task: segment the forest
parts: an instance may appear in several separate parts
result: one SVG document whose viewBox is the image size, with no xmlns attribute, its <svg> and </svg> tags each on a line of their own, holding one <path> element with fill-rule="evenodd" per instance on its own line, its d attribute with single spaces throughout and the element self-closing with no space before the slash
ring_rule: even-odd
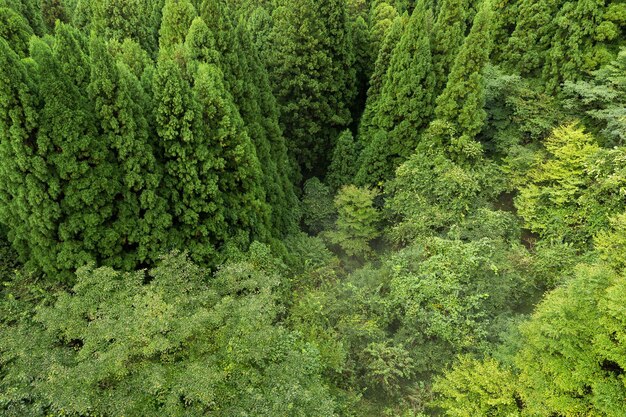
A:
<svg viewBox="0 0 626 417">
<path fill-rule="evenodd" d="M 0 0 L 0 416 L 45 416 L 394 417 L 625 417 L 626 405 L 626 0 Z"/>
</svg>

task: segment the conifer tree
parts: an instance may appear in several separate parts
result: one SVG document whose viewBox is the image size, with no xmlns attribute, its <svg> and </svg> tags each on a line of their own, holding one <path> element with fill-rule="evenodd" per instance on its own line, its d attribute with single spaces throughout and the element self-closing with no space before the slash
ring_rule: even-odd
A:
<svg viewBox="0 0 626 417">
<path fill-rule="evenodd" d="M 524 75 L 542 79 L 548 92 L 558 91 L 563 81 L 577 81 L 583 76 L 609 62 L 614 56 L 626 23 L 624 19 L 624 4 L 616 2 L 598 2 L 586 0 L 575 2 L 540 0 L 522 0 L 516 6 L 518 10 L 515 29 L 509 39 L 507 49 L 502 54 L 502 58 L 509 68 Z"/>
<path fill-rule="evenodd" d="M 455 60 L 449 76 L 446 87 L 436 101 L 437 105 L 435 112 L 436 120 L 429 132 L 429 142 L 436 141 L 437 145 L 446 147 L 460 159 L 467 157 L 478 156 L 482 153 L 481 146 L 474 140 L 482 129 L 486 119 L 483 69 L 488 62 L 491 49 L 493 42 L 491 28 L 493 13 L 490 2 L 485 2 L 475 17 L 470 33 L 465 40 Z M 440 134 L 447 131 L 453 136 L 449 144 L 445 134 Z"/>
<path fill-rule="evenodd" d="M 350 130 L 345 130 L 339 137 L 334 149 L 331 162 L 326 179 L 326 183 L 334 190 L 339 190 L 342 186 L 354 183 L 354 177 L 356 173 L 356 161 L 357 153 L 354 139 Z"/>
<path fill-rule="evenodd" d="M 351 25 L 351 42 L 353 46 L 355 56 L 356 88 L 356 96 L 351 108 L 351 112 L 355 122 L 357 123 L 365 106 L 369 81 L 371 74 L 375 56 L 371 41 L 369 29 L 364 19 L 359 16 L 355 22 Z"/>
<path fill-rule="evenodd" d="M 41 236 L 31 242 L 33 260 L 46 272 L 69 271 L 87 262 L 117 256 L 122 249 L 119 233 L 110 226 L 114 214 L 113 201 L 120 188 L 119 179 L 108 144 L 97 136 L 94 107 L 86 93 L 90 75 L 90 60 L 84 47 L 87 42 L 79 32 L 63 24 L 57 24 L 54 46 L 50 48 L 45 42 L 37 40 L 33 43 L 32 56 L 37 64 L 43 108 L 40 113 L 40 127 L 37 137 L 41 160 L 46 173 L 42 179 L 48 191 L 33 216 L 38 219 L 36 224 L 31 225 Z"/>
<path fill-rule="evenodd" d="M 372 44 L 372 49 L 376 57 L 387 35 L 389 30 L 398 16 L 398 12 L 393 6 L 388 3 L 383 1 L 373 6 L 370 16 L 370 36 Z"/>
<path fill-rule="evenodd" d="M 373 119 L 376 114 L 378 100 L 379 100 L 382 87 L 385 82 L 387 73 L 393 52 L 401 38 L 408 21 L 408 16 L 404 15 L 394 20 L 380 48 L 375 62 L 374 69 L 369 81 L 369 85 L 364 113 L 360 121 L 359 128 L 359 141 L 362 145 L 364 141 L 368 136 L 368 130 L 372 127 Z"/>
<path fill-rule="evenodd" d="M 65 6 L 62 0 L 41 0 L 41 8 L 42 16 L 46 25 L 49 29 L 49 31 L 53 31 L 55 26 L 55 22 L 58 20 L 67 24 L 68 20 L 67 12 Z"/>
<path fill-rule="evenodd" d="M 26 22 L 28 26 L 30 26 L 32 32 L 39 36 L 43 36 L 48 30 L 43 21 L 41 0 L 0 0 L 0 8 L 6 7 L 18 13 Z M 54 30 L 54 25 L 50 28 Z"/>
<path fill-rule="evenodd" d="M 338 216 L 335 230 L 327 232 L 327 235 L 331 242 L 340 246 L 345 251 L 348 256 L 354 256 L 364 258 L 369 256 L 372 252 L 370 242 L 378 236 L 377 224 L 379 220 L 380 214 L 373 205 L 373 202 L 378 193 L 374 190 L 357 188 L 353 184 L 342 188 L 335 199 L 335 205 L 338 211 Z"/>
<path fill-rule="evenodd" d="M 151 141 L 146 110 L 150 109 L 147 97 L 138 79 L 123 62 L 116 63 L 108 52 L 104 43 L 99 37 L 92 35 L 90 43 L 90 54 L 92 58 L 91 81 L 88 89 L 90 98 L 95 105 L 98 122 L 98 129 L 101 140 L 110 146 L 117 168 L 117 173 L 120 177 L 121 188 L 118 196 L 115 200 L 115 221 L 111 227 L 120 234 L 123 244 L 120 259 L 106 262 L 129 270 L 138 264 L 156 260 L 165 246 L 166 231 L 171 221 L 165 202 L 159 192 L 161 176 Z"/>
<path fill-rule="evenodd" d="M 0 38 L 2 38 L 8 42 L 8 46 L 18 53 L 21 57 L 25 57 L 28 53 L 30 37 L 33 35 L 33 31 L 23 17 L 16 11 L 8 7 L 0 7 Z"/>
<path fill-rule="evenodd" d="M 440 94 L 445 87 L 448 75 L 451 69 L 457 54 L 464 41 L 467 28 L 467 24 L 466 20 L 469 7 L 469 0 L 444 0 L 439 7 L 440 9 L 435 23 L 433 27 L 432 40 L 433 66 L 436 76 L 436 95 Z"/>
<path fill-rule="evenodd" d="M 92 1 L 90 6 L 92 14 L 90 29 L 96 31 L 107 39 L 115 39 L 121 41 L 129 37 L 138 43 L 153 56 L 156 56 L 158 45 L 158 32 L 160 25 L 160 13 L 164 4 L 164 0 L 104 0 L 100 1 Z"/>
<path fill-rule="evenodd" d="M 9 229 L 8 237 L 24 262 L 31 256 L 30 248 L 38 244 L 54 226 L 54 213 L 48 212 L 44 209 L 43 201 L 48 199 L 48 192 L 45 182 L 48 175 L 47 166 L 42 157 L 45 151 L 37 143 L 37 133 L 39 122 L 40 101 L 33 71 L 29 71 L 24 63 L 4 39 L 0 38 L 0 198 L 0 222 Z M 37 228 L 37 223 L 46 226 Z"/>
<path fill-rule="evenodd" d="M 165 0 L 165 4 L 163 8 L 161 24 L 159 32 L 159 47 L 161 51 L 178 44 L 182 44 L 187 36 L 190 27 L 193 20 L 196 16 L 196 10 L 189 0 Z"/>
<path fill-rule="evenodd" d="M 359 170 L 356 181 L 361 184 L 378 185 L 392 177 L 396 167 L 411 155 L 417 145 L 420 132 L 427 126 L 433 111 L 435 78 L 433 72 L 430 45 L 430 33 L 432 22 L 432 1 L 422 0 L 417 5 L 409 21 L 406 29 L 392 56 L 385 82 L 382 88 L 380 99 L 375 103 L 372 127 L 364 139 L 365 147 L 359 158 Z"/>
<path fill-rule="evenodd" d="M 273 14 L 274 27 L 271 36 L 274 52 L 271 56 L 268 65 L 273 89 L 280 106 L 281 120 L 291 153 L 305 171 L 314 173 L 323 169 L 337 134 L 351 122 L 349 107 L 355 95 L 355 75 L 353 65 L 353 56 L 346 19 L 345 2 L 341 0 L 305 1 L 294 3 L 287 0 L 279 0 Z"/>
<path fill-rule="evenodd" d="M 212 0 L 204 2 L 201 8 L 201 16 L 212 29 L 216 49 L 214 53 L 224 76 L 224 82 L 243 120 L 248 136 L 255 147 L 257 156 L 263 171 L 267 202 L 272 208 L 272 227 L 275 237 L 296 229 L 297 213 L 292 209 L 298 204 L 292 184 L 298 176 L 294 161 L 288 156 L 286 143 L 279 124 L 278 104 L 272 93 L 267 72 L 254 46 L 252 39 L 243 22 L 233 23 L 227 4 Z"/>
</svg>

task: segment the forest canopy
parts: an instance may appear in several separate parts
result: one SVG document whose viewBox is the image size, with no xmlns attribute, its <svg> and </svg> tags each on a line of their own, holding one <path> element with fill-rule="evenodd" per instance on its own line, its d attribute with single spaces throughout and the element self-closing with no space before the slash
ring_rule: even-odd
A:
<svg viewBox="0 0 626 417">
<path fill-rule="evenodd" d="M 0 0 L 0 416 L 116 416 L 577 417 L 623 417 L 626 413 L 626 7 L 625 1 L 489 0 Z"/>
</svg>

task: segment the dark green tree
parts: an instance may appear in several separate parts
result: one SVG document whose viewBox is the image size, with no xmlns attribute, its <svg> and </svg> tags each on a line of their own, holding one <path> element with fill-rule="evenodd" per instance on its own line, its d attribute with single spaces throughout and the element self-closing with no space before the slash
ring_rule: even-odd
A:
<svg viewBox="0 0 626 417">
<path fill-rule="evenodd" d="M 353 46 L 355 58 L 354 64 L 356 75 L 356 96 L 351 108 L 351 112 L 355 123 L 358 123 L 365 106 L 370 77 L 374 66 L 375 54 L 371 42 L 370 34 L 368 26 L 364 19 L 359 16 L 351 25 L 350 29 L 351 37 L 351 42 Z"/>
<path fill-rule="evenodd" d="M 475 139 L 484 126 L 487 115 L 484 109 L 485 103 L 484 69 L 489 61 L 489 56 L 493 42 L 491 27 L 493 16 L 490 2 L 485 2 L 475 17 L 471 30 L 464 42 L 455 60 L 448 78 L 445 89 L 437 99 L 435 112 L 436 120 L 429 130 L 426 140 L 425 146 L 438 146 L 446 149 L 459 162 L 482 156 L 482 147 Z M 439 133 L 440 129 L 451 133 L 451 139 Z"/>
<path fill-rule="evenodd" d="M 28 53 L 30 37 L 33 35 L 33 31 L 26 20 L 16 11 L 8 7 L 0 7 L 0 37 L 7 41 L 10 48 L 17 52 L 21 57 L 25 57 Z"/>
<path fill-rule="evenodd" d="M 370 78 L 365 108 L 359 124 L 359 133 L 358 138 L 360 145 L 364 145 L 363 141 L 368 137 L 369 128 L 372 128 L 373 121 L 377 109 L 376 104 L 379 99 L 382 88 L 385 82 L 388 69 L 394 49 L 399 42 L 408 21 L 408 16 L 395 17 L 384 40 L 379 49 L 372 74 Z"/>
<path fill-rule="evenodd" d="M 503 53 L 503 59 L 509 68 L 524 75 L 542 79 L 547 91 L 552 92 L 559 90 L 563 81 L 576 81 L 607 63 L 613 58 L 620 43 L 621 35 L 626 22 L 623 18 L 626 8 L 623 3 L 586 1 L 572 2 L 539 0 L 523 0 L 519 2 L 515 29 L 509 39 L 507 51 Z"/>
<path fill-rule="evenodd" d="M 96 129 L 95 108 L 86 93 L 90 80 L 90 59 L 84 47 L 88 43 L 79 32 L 63 24 L 57 24 L 55 41 L 52 48 L 43 41 L 35 40 L 32 45 L 32 55 L 38 70 L 39 90 L 43 106 L 39 114 L 40 127 L 36 135 L 37 155 L 32 156 L 36 168 L 28 176 L 39 177 L 39 203 L 29 209 L 30 226 L 35 237 L 29 239 L 31 261 L 45 272 L 69 271 L 87 262 L 118 255 L 121 250 L 121 239 L 118 231 L 111 227 L 115 212 L 113 201 L 121 186 L 116 167 L 111 155 L 109 143 L 99 138 Z M 20 146 L 32 146 L 24 143 Z"/>
<path fill-rule="evenodd" d="M 443 91 L 446 85 L 448 77 L 458 52 L 463 44 L 467 29 L 467 21 L 470 3 L 468 0 L 444 0 L 439 6 L 439 11 L 433 28 L 432 37 L 432 43 L 433 67 L 436 74 L 436 86 L 435 91 L 437 96 Z"/>
<path fill-rule="evenodd" d="M 44 22 L 48 28 L 49 31 L 54 31 L 56 20 L 66 23 L 68 22 L 68 15 L 65 4 L 62 0 L 41 0 L 40 4 L 41 6 L 41 11 Z"/>
<path fill-rule="evenodd" d="M 104 0 L 102 1 L 92 1 L 90 5 L 92 16 L 89 28 L 96 31 L 107 39 L 115 39 L 121 41 L 129 37 L 138 43 L 154 57 L 158 48 L 158 33 L 160 26 L 161 11 L 164 5 L 164 0 Z"/>
<path fill-rule="evenodd" d="M 354 59 L 346 17 L 345 2 L 341 0 L 305 1 L 295 3 L 285 0 L 280 0 L 273 14 L 274 25 L 271 37 L 273 52 L 267 61 L 273 90 L 280 106 L 281 121 L 291 154 L 295 157 L 304 171 L 323 174 L 335 137 L 352 121 L 349 108 L 355 96 L 355 74 L 353 65 Z"/>
<path fill-rule="evenodd" d="M 161 51 L 183 43 L 186 38 L 193 20 L 196 16 L 196 10 L 189 0 L 165 0 L 165 4 L 162 11 L 162 15 L 161 24 L 159 32 L 159 47 Z"/>
<path fill-rule="evenodd" d="M 0 221 L 7 229 L 8 238 L 21 256 L 23 261 L 27 261 L 30 256 L 30 248 L 45 239 L 54 227 L 54 213 L 46 212 L 43 206 L 44 200 L 48 200 L 45 181 L 49 178 L 48 167 L 42 157 L 45 153 L 45 149 L 40 149 L 37 143 L 37 135 L 39 124 L 40 101 L 38 87 L 35 80 L 36 72 L 32 66 L 24 63 L 4 39 L 0 38 L 0 158 L 1 162 L 0 167 Z"/>
<path fill-rule="evenodd" d="M 566 97 L 564 103 L 567 110 L 583 120 L 586 126 L 598 134 L 599 142 L 606 146 L 625 145 L 626 139 L 626 50 L 622 50 L 614 61 L 594 73 L 590 81 L 565 82 L 563 90 Z"/>
<path fill-rule="evenodd" d="M 432 1 L 424 0 L 419 2 L 412 15 L 402 37 L 393 54 L 379 100 L 374 103 L 372 126 L 367 133 L 367 137 L 360 139 L 365 145 L 359 159 L 359 169 L 356 181 L 361 184 L 379 185 L 393 176 L 396 167 L 412 154 L 417 146 L 421 131 L 427 126 L 433 111 L 435 78 L 432 68 L 430 37 L 432 22 Z"/>
<path fill-rule="evenodd" d="M 116 164 L 121 188 L 115 199 L 115 221 L 111 227 L 119 234 L 121 247 L 118 254 L 121 259 L 110 259 L 105 263 L 129 270 L 133 268 L 139 263 L 148 263 L 156 259 L 166 246 L 166 232 L 171 222 L 171 217 L 167 211 L 166 203 L 159 190 L 161 183 L 161 170 L 156 157 L 148 123 L 148 98 L 139 81 L 126 64 L 114 61 L 102 40 L 92 34 L 90 45 L 90 54 L 92 58 L 89 97 L 95 105 L 100 140 L 109 146 Z"/>
<path fill-rule="evenodd" d="M 294 160 L 289 157 L 285 138 L 279 124 L 279 108 L 271 89 L 268 74 L 244 22 L 233 22 L 228 5 L 217 1 L 205 1 L 202 6 L 201 15 L 213 33 L 219 61 L 219 65 L 224 75 L 224 81 L 244 122 L 245 129 L 256 150 L 257 157 L 263 170 L 266 199 L 272 210 L 271 220 L 273 235 L 278 236 L 295 230 L 298 218 L 293 209 L 297 204 L 293 183 L 298 179 L 298 172 Z"/>
<path fill-rule="evenodd" d="M 354 177 L 356 173 L 356 163 L 357 153 L 356 146 L 351 130 L 346 130 L 338 137 L 333 153 L 331 163 L 328 169 L 328 173 L 326 179 L 326 183 L 334 190 L 339 190 L 342 186 L 354 183 Z"/>
</svg>

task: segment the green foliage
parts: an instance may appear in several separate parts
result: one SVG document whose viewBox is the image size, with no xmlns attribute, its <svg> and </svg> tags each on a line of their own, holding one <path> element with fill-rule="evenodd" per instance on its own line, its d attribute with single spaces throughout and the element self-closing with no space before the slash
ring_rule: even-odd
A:
<svg viewBox="0 0 626 417">
<path fill-rule="evenodd" d="M 165 0 L 165 4 L 162 11 L 162 15 L 161 24 L 159 32 L 159 50 L 163 51 L 176 45 L 182 44 L 184 42 L 192 22 L 196 15 L 196 11 L 190 1 L 186 0 Z"/>
<path fill-rule="evenodd" d="M 553 131 L 566 118 L 559 108 L 557 100 L 549 95 L 539 92 L 520 76 L 506 74 L 500 69 L 489 65 L 485 70 L 485 108 L 487 115 L 485 125 L 479 137 L 487 154 L 494 157 L 505 159 L 505 169 L 509 170 L 510 177 L 515 180 L 517 176 L 525 174 L 529 167 L 521 164 L 525 163 L 524 158 L 527 154 L 536 150 L 539 143 Z"/>
<path fill-rule="evenodd" d="M 66 23 L 68 22 L 68 18 L 66 8 L 63 0 L 41 0 L 40 4 L 42 16 L 44 22 L 50 31 L 54 31 L 55 25 L 57 20 Z"/>
<path fill-rule="evenodd" d="M 152 56 L 156 56 L 158 45 L 158 35 L 160 24 L 161 12 L 165 0 L 104 0 L 100 1 L 82 0 L 88 3 L 84 6 L 83 16 L 75 16 L 79 21 L 107 39 L 115 39 L 119 41 L 129 38 L 140 44 L 144 50 L 148 51 Z M 91 14 L 90 20 L 86 17 Z"/>
<path fill-rule="evenodd" d="M 420 241 L 391 257 L 386 266 L 391 272 L 389 295 L 392 311 L 391 320 L 397 320 L 395 340 L 403 344 L 411 353 L 416 373 L 423 375 L 439 371 L 446 365 L 452 362 L 456 354 L 466 352 L 480 352 L 486 350 L 488 339 L 495 337 L 492 323 L 511 314 L 532 285 L 527 278 L 525 268 L 527 256 L 523 248 L 518 245 L 513 246 L 499 238 L 493 239 L 485 238 L 468 242 L 437 238 L 431 238 Z"/>
<path fill-rule="evenodd" d="M 620 416 L 626 411 L 622 399 L 626 393 L 626 388 L 623 381 L 624 359 L 624 319 L 622 298 L 625 282 L 624 277 L 601 265 L 593 266 L 582 265 L 577 269 L 575 278 L 566 285 L 550 293 L 537 309 L 532 318 L 523 328 L 523 347 L 517 358 L 523 400 L 529 415 L 595 415 Z"/>
<path fill-rule="evenodd" d="M 345 0 L 327 0 L 319 1 L 307 0 L 294 3 L 287 0 L 277 2 L 272 17 L 274 24 L 270 38 L 272 54 L 268 56 L 268 66 L 272 87 L 280 106 L 281 120 L 291 153 L 297 160 L 303 170 L 314 174 L 323 173 L 319 168 L 325 165 L 335 138 L 352 121 L 349 109 L 356 92 L 355 87 L 354 54 L 351 43 L 345 8 Z"/>
<path fill-rule="evenodd" d="M 516 5 L 519 18 L 514 21 L 515 27 L 508 42 L 508 47 L 502 56 L 508 67 L 523 75 L 540 78 L 548 91 L 553 92 L 559 90 L 563 81 L 576 81 L 610 61 L 620 40 L 624 23 L 624 3 L 584 1 L 576 2 L 538 0 L 522 0 Z"/>
<path fill-rule="evenodd" d="M 435 121 L 430 127 L 429 131 L 424 140 L 427 145 L 443 148 L 456 161 L 462 163 L 471 161 L 482 154 L 482 147 L 474 140 L 484 126 L 487 115 L 484 109 L 485 103 L 485 95 L 483 71 L 488 61 L 493 42 L 491 30 L 493 15 L 490 2 L 485 2 L 475 17 L 471 30 L 454 61 L 444 90 L 436 100 Z M 446 126 L 443 132 L 438 124 Z M 450 132 L 450 139 L 446 133 Z"/>
<path fill-rule="evenodd" d="M 417 152 L 406 162 L 398 168 L 395 179 L 389 183 L 387 190 L 391 196 L 386 207 L 393 224 L 388 231 L 389 236 L 394 243 L 405 244 L 410 243 L 418 237 L 444 231 L 477 209 L 486 205 L 489 200 L 495 196 L 500 188 L 498 169 L 493 163 L 484 159 L 471 166 L 463 166 L 446 157 L 442 152 Z"/>
<path fill-rule="evenodd" d="M 530 229 L 548 239 L 560 240 L 578 245 L 588 244 L 592 236 L 607 227 L 609 217 L 623 210 L 623 203 L 620 196 L 623 180 L 621 164 L 623 153 L 622 149 L 608 150 L 600 150 L 593 137 L 574 125 L 568 125 L 555 130 L 545 143 L 547 156 L 538 160 L 528 174 L 528 184 L 521 189 L 516 201 L 516 207 Z"/>
<path fill-rule="evenodd" d="M 418 3 L 398 44 L 393 53 L 379 99 L 367 104 L 374 106 L 372 126 L 366 133 L 368 136 L 359 140 L 365 145 L 359 160 L 359 168 L 357 179 L 358 184 L 378 185 L 391 178 L 396 167 L 408 158 L 413 152 L 418 144 L 419 134 L 429 121 L 433 110 L 435 78 L 433 73 L 429 38 L 432 21 L 432 2 L 425 0 Z"/>
<path fill-rule="evenodd" d="M 279 277 L 248 262 L 226 265 L 213 278 L 180 255 L 169 255 L 147 275 L 142 271 L 125 275 L 108 268 L 82 268 L 72 292 L 61 292 L 53 306 L 41 308 L 32 320 L 22 320 L 13 328 L 3 329 L 2 364 L 8 366 L 1 384 L 15 384 L 11 390 L 3 392 L 0 403 L 5 410 L 21 400 L 30 402 L 33 410 L 43 407 L 54 413 L 116 415 L 139 415 L 154 414 L 181 415 L 213 413 L 228 416 L 247 414 L 261 415 L 334 416 L 334 405 L 320 376 L 319 354 L 315 348 L 281 326 L 273 326 L 278 310 L 273 292 Z M 20 377 L 25 370 L 33 374 L 30 383 Z M 37 342 L 32 350 L 26 339 Z"/>
<path fill-rule="evenodd" d="M 133 269 L 137 263 L 150 261 L 158 256 L 165 246 L 166 231 L 171 223 L 171 216 L 167 211 L 166 202 L 159 190 L 162 178 L 161 168 L 155 157 L 155 145 L 149 135 L 148 117 L 144 113 L 144 108 L 149 106 L 147 96 L 140 82 L 127 65 L 121 62 L 114 62 L 105 45 L 98 37 L 92 35 L 90 43 L 90 53 L 92 60 L 90 83 L 88 90 L 90 99 L 95 105 L 98 133 L 102 141 L 107 143 L 117 166 L 120 184 L 119 196 L 116 200 L 114 210 L 118 215 L 110 226 L 118 235 L 122 247 L 118 249 L 119 253 L 112 252 L 113 247 L 100 253 L 106 260 L 107 264 L 126 269 Z"/>
<path fill-rule="evenodd" d="M 273 94 L 268 73 L 261 59 L 261 52 L 255 49 L 255 45 L 243 22 L 234 20 L 227 3 L 215 1 L 205 1 L 201 9 L 201 16 L 213 33 L 221 69 L 224 74 L 224 81 L 244 122 L 244 127 L 254 146 L 263 172 L 263 182 L 266 193 L 266 199 L 272 210 L 271 220 L 273 233 L 278 237 L 295 231 L 299 214 L 292 209 L 298 204 L 292 183 L 298 178 L 298 171 L 293 160 L 288 155 L 286 140 L 279 124 L 279 107 Z"/>
<path fill-rule="evenodd" d="M 19 13 L 8 7 L 0 7 L 0 38 L 2 38 L 8 43 L 8 47 L 12 49 L 22 57 L 27 56 L 29 45 L 29 38 L 33 35 L 33 31 L 24 18 Z"/>
<path fill-rule="evenodd" d="M 369 243 L 379 235 L 378 226 L 380 215 L 377 209 L 373 206 L 374 200 L 378 194 L 375 190 L 358 188 L 352 185 L 349 185 L 342 188 L 335 198 L 335 206 L 338 212 L 338 216 L 334 230 L 327 232 L 326 236 L 332 243 L 337 245 L 349 256 L 365 258 L 369 257 L 373 253 Z"/>
<path fill-rule="evenodd" d="M 354 177 L 356 173 L 356 162 L 357 154 L 356 145 L 352 134 L 350 130 L 346 130 L 338 137 L 332 156 L 331 162 L 328 169 L 328 173 L 326 177 L 326 181 L 332 190 L 339 190 L 342 186 L 350 184 L 354 182 Z"/>
<path fill-rule="evenodd" d="M 496 416 L 511 417 L 520 416 L 520 406 L 515 377 L 510 369 L 501 366 L 496 360 L 489 358 L 479 361 L 467 356 L 462 356 L 452 369 L 446 373 L 444 378 L 438 379 L 433 390 L 440 395 L 436 404 L 445 411 L 445 415 L 453 417 Z"/>
<path fill-rule="evenodd" d="M 370 34 L 372 49 L 377 56 L 386 37 L 398 16 L 398 13 L 394 6 L 387 2 L 381 1 L 376 4 L 371 10 L 370 19 L 369 19 L 371 23 Z"/>
<path fill-rule="evenodd" d="M 626 138 L 626 103 L 623 98 L 626 91 L 626 50 L 621 50 L 616 60 L 595 72 L 592 81 L 580 81 L 576 83 L 568 82 L 564 83 L 564 92 L 568 98 L 564 102 L 565 106 L 572 112 L 578 115 L 584 115 L 585 124 L 599 134 L 600 142 L 606 145 L 624 145 Z"/>
<path fill-rule="evenodd" d="M 314 177 L 305 182 L 303 189 L 302 206 L 302 219 L 309 232 L 313 234 L 317 234 L 325 230 L 330 230 L 333 226 L 336 214 L 336 210 L 333 203 L 333 198 L 330 188 L 322 183 L 319 179 Z"/>
<path fill-rule="evenodd" d="M 436 83 L 435 94 L 439 95 L 445 88 L 449 74 L 459 50 L 462 48 L 467 28 L 467 17 L 470 2 L 466 0 L 444 0 L 439 6 L 439 11 L 432 32 L 432 43 L 433 67 L 436 74 Z"/>
</svg>

